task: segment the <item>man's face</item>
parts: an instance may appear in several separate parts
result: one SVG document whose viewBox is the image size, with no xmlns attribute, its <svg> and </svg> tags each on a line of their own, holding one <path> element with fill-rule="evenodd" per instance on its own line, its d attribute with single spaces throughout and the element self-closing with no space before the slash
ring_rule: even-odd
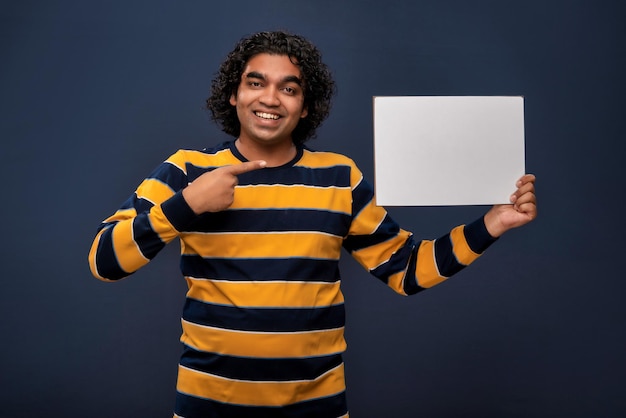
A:
<svg viewBox="0 0 626 418">
<path fill-rule="evenodd" d="M 240 84 L 236 93 L 231 96 L 230 102 L 236 109 L 241 128 L 239 139 L 243 142 L 252 142 L 264 146 L 282 144 L 291 140 L 291 134 L 297 125 L 300 119 L 306 117 L 308 111 L 304 106 L 303 81 L 299 68 L 291 62 L 288 56 L 262 53 L 250 58 L 243 72 Z"/>
</svg>

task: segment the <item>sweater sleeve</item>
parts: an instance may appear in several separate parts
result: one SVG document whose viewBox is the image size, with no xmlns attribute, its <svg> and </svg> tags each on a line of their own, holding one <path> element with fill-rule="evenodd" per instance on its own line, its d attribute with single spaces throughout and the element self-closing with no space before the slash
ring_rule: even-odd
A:
<svg viewBox="0 0 626 418">
<path fill-rule="evenodd" d="M 349 234 L 344 240 L 344 247 L 363 267 L 398 293 L 405 295 L 413 294 L 440 283 L 460 271 L 478 258 L 496 239 L 490 236 L 486 228 L 482 217 L 469 224 L 458 226 L 436 240 L 418 240 L 409 232 L 402 229 L 388 214 L 384 208 L 376 206 L 373 189 L 362 177 L 361 173 L 353 188 L 353 208 L 352 221 Z"/>
<path fill-rule="evenodd" d="M 182 161 L 181 150 L 163 163 L 142 182 L 131 197 L 111 216 L 102 222 L 93 241 L 88 258 L 91 271 L 96 278 L 106 281 L 115 281 L 132 274 L 151 260 L 170 242 L 176 238 L 181 230 L 196 217 L 182 196 L 182 190 L 187 184 L 187 178 Z"/>
</svg>

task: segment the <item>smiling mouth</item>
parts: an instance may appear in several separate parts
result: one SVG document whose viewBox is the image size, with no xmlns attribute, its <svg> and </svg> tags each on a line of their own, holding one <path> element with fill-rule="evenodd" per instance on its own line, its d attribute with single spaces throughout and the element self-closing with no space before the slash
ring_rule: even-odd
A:
<svg viewBox="0 0 626 418">
<path fill-rule="evenodd" d="M 262 112 L 254 112 L 256 116 L 262 118 L 262 119 L 275 120 L 279 119 L 280 117 L 279 115 Z"/>
</svg>

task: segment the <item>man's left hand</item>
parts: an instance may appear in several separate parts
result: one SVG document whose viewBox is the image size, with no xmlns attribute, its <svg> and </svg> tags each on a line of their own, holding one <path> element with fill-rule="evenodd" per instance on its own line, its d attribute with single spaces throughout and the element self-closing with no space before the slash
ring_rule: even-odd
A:
<svg viewBox="0 0 626 418">
<path fill-rule="evenodd" d="M 537 215 L 537 211 L 535 189 L 535 176 L 531 174 L 526 174 L 519 179 L 516 184 L 517 189 L 510 197 L 511 204 L 495 205 L 485 214 L 484 221 L 488 231 L 493 237 L 498 237 L 508 230 L 525 225 L 535 219 Z"/>
</svg>

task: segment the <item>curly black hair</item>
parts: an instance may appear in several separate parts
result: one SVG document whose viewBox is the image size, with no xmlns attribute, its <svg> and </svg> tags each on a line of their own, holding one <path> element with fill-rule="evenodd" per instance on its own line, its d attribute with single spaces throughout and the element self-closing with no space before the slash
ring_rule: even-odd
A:
<svg viewBox="0 0 626 418">
<path fill-rule="evenodd" d="M 331 99 L 335 92 L 335 85 L 328 67 L 322 62 L 320 51 L 309 41 L 301 36 L 282 31 L 261 32 L 242 38 L 221 65 L 217 74 L 211 85 L 211 95 L 206 101 L 207 108 L 211 111 L 213 120 L 219 124 L 225 133 L 237 137 L 240 133 L 240 124 L 235 107 L 230 104 L 230 98 L 232 94 L 236 94 L 246 63 L 254 56 L 261 53 L 265 53 L 288 56 L 294 64 L 299 67 L 303 77 L 304 99 L 304 105 L 308 111 L 307 117 L 301 119 L 292 133 L 292 140 L 297 145 L 301 145 L 309 139 L 315 137 L 315 130 L 325 120 L 329 113 L 331 105 Z"/>
</svg>

